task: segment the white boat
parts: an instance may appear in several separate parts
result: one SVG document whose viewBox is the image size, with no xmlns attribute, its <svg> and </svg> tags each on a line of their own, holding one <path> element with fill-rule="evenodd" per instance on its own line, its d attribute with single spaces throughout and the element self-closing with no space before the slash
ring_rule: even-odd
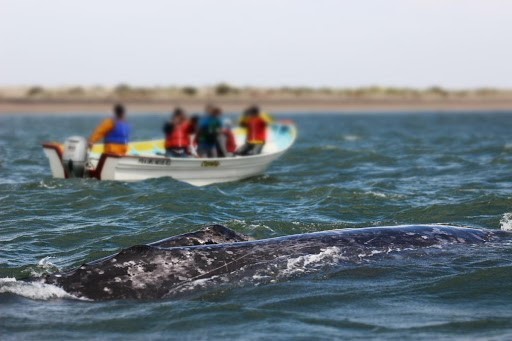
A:
<svg viewBox="0 0 512 341">
<path fill-rule="evenodd" d="M 88 152 L 85 137 L 69 137 L 64 144 L 56 143 L 43 143 L 43 149 L 49 160 L 51 171 L 54 178 L 91 177 L 101 180 L 136 181 L 164 177 L 168 177 L 197 186 L 203 186 L 215 183 L 236 181 L 262 174 L 269 166 L 275 160 L 285 153 L 294 143 L 297 133 L 294 124 L 289 122 L 282 122 L 269 125 L 267 133 L 267 141 L 261 154 L 250 156 L 237 156 L 217 158 L 178 158 L 165 156 L 164 139 L 134 142 L 130 143 L 128 153 L 124 156 L 103 153 L 103 144 L 94 145 L 92 149 Z M 241 146 L 244 142 L 246 133 L 244 129 L 238 128 L 234 130 L 237 145 Z"/>
</svg>

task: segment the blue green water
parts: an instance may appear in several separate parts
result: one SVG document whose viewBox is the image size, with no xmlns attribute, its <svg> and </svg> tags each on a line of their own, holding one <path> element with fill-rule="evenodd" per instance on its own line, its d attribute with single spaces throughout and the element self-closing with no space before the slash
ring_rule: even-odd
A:
<svg viewBox="0 0 512 341">
<path fill-rule="evenodd" d="M 512 247 L 509 242 L 480 246 L 464 245 L 425 252 L 397 254 L 387 259 L 365 259 L 359 264 L 334 266 L 322 271 L 266 285 L 235 286 L 203 293 L 185 300 L 86 302 L 65 298 L 61 292 L 24 285 L 13 281 L 27 276 L 71 268 L 136 244 L 151 242 L 173 235 L 199 229 L 205 224 L 219 223 L 256 238 L 262 238 L 333 229 L 404 224 L 442 223 L 491 229 L 511 228 L 512 221 L 512 113 L 480 113 L 322 114 L 280 115 L 297 123 L 300 135 L 294 146 L 262 176 L 238 182 L 197 188 L 167 179 L 159 179 L 133 183 L 52 179 L 40 142 L 51 140 L 61 141 L 69 135 L 88 135 L 102 118 L 97 116 L 0 116 L 0 293 L 0 339 L 92 339 L 96 338 L 201 339 L 483 339 L 512 339 Z M 165 115 L 131 116 L 135 128 L 134 139 L 158 138 Z"/>
</svg>

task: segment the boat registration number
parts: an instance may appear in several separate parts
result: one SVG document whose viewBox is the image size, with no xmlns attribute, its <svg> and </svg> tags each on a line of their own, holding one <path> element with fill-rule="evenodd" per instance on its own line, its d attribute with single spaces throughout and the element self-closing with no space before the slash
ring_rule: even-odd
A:
<svg viewBox="0 0 512 341">
<path fill-rule="evenodd" d="M 220 164 L 220 162 L 218 161 L 204 161 L 201 163 L 201 167 L 218 167 Z"/>
<path fill-rule="evenodd" d="M 139 158 L 138 161 L 138 163 L 147 165 L 151 165 L 170 166 L 171 164 L 171 160 L 169 159 L 149 158 Z"/>
</svg>

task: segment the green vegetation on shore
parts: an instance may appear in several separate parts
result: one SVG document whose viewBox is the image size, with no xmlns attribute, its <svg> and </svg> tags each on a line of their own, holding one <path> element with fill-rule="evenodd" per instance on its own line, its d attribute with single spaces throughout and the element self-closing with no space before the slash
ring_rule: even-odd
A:
<svg viewBox="0 0 512 341">
<path fill-rule="evenodd" d="M 78 86 L 56 87 L 31 86 L 19 87 L 0 87 L 0 101 L 26 101 L 30 102 L 49 101 L 110 101 L 114 100 L 135 101 L 161 101 L 181 99 L 187 99 L 208 100 L 216 98 L 260 100 L 265 99 L 285 100 L 302 99 L 376 100 L 381 99 L 408 100 L 477 99 L 512 99 L 512 90 L 487 88 L 451 90 L 436 86 L 422 89 L 372 86 L 356 88 L 304 87 L 238 87 L 225 83 L 221 83 L 213 86 L 198 87 L 192 86 L 165 86 L 145 87 L 120 84 L 114 87 L 93 86 L 89 87 Z"/>
</svg>

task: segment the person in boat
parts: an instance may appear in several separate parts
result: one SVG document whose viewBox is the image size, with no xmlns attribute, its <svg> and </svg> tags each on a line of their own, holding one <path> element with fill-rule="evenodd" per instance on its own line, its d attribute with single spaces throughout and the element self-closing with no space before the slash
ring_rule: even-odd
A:
<svg viewBox="0 0 512 341">
<path fill-rule="evenodd" d="M 164 136 L 166 137 L 170 134 L 172 133 L 173 127 L 174 126 L 173 124 L 176 116 L 183 114 L 185 114 L 184 110 L 180 107 L 176 107 L 173 111 L 168 121 L 164 123 L 163 130 Z"/>
<path fill-rule="evenodd" d="M 222 120 L 222 129 L 221 133 L 219 137 L 219 143 L 218 148 L 221 156 L 233 156 L 237 148 L 236 144 L 236 140 L 232 130 L 232 124 L 230 118 L 226 118 Z"/>
<path fill-rule="evenodd" d="M 116 104 L 113 109 L 114 117 L 106 119 L 98 126 L 88 140 L 89 147 L 92 148 L 93 144 L 97 143 L 103 139 L 104 145 L 104 153 L 107 153 L 121 155 L 125 155 L 128 150 L 128 144 L 132 128 L 130 124 L 126 121 L 126 114 L 124 106 L 121 104 Z"/>
<path fill-rule="evenodd" d="M 221 116 L 222 112 L 220 108 L 209 105 L 206 109 L 206 116 L 199 120 L 196 134 L 198 146 L 197 152 L 199 157 L 216 157 L 220 156 L 218 152 L 219 135 L 221 134 L 222 128 Z"/>
<path fill-rule="evenodd" d="M 180 108 L 176 108 L 172 116 L 172 120 L 164 125 L 164 132 L 166 135 L 165 144 L 166 152 L 166 156 L 177 157 L 187 157 L 191 155 L 191 135 L 195 132 L 195 128 L 192 122 L 188 120 L 185 111 Z"/>
<path fill-rule="evenodd" d="M 200 115 L 196 114 L 193 114 L 189 121 L 190 125 L 191 139 L 192 140 L 190 148 L 190 152 L 191 156 L 196 157 L 198 157 L 197 151 L 198 145 L 198 138 L 196 133 L 197 131 L 200 118 Z"/>
<path fill-rule="evenodd" d="M 249 107 L 242 115 L 240 119 L 239 124 L 241 127 L 247 127 L 247 123 L 251 116 L 250 117 L 250 112 Z M 271 124 L 274 120 L 273 116 L 267 112 L 263 111 L 260 110 L 260 117 L 264 119 L 267 123 L 267 124 Z M 259 108 L 256 106 L 252 106 L 251 108 Z"/>
<path fill-rule="evenodd" d="M 236 155 L 242 155 L 240 156 L 251 155 L 256 155 L 261 153 L 264 146 L 266 142 L 266 133 L 267 127 L 270 122 L 261 115 L 259 107 L 255 106 L 251 106 L 244 112 L 244 116 L 241 121 L 241 126 L 247 129 L 247 135 L 245 144 L 236 151 Z"/>
</svg>

